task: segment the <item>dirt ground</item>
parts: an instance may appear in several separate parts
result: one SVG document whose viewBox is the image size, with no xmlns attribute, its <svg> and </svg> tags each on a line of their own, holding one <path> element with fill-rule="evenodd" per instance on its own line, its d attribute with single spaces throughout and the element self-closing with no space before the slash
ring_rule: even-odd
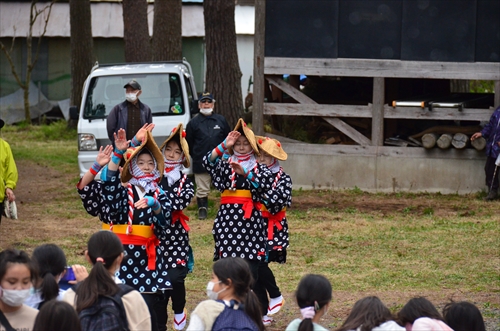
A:
<svg viewBox="0 0 500 331">
<path fill-rule="evenodd" d="M 60 214 L 55 215 L 47 212 L 47 204 L 63 204 L 68 195 L 72 194 L 78 200 L 75 190 L 62 189 L 76 184 L 74 174 L 62 174 L 51 168 L 27 162 L 21 161 L 17 163 L 20 178 L 17 189 L 15 190 L 19 219 L 11 220 L 3 217 L 0 227 L 0 249 L 20 243 L 29 250 L 35 247 L 28 247 L 30 242 L 34 242 L 33 246 L 40 241 L 53 241 L 63 237 L 85 235 L 92 233 L 96 225 L 96 220 L 86 216 L 82 207 L 74 218 L 68 218 Z M 296 210 L 305 210 L 309 208 L 331 208 L 339 211 L 348 209 L 380 215 L 395 213 L 407 213 L 424 214 L 432 211 L 435 215 L 445 216 L 468 215 L 470 204 L 480 203 L 476 196 L 470 196 L 470 202 L 461 197 L 440 200 L 439 205 L 428 195 L 395 195 L 379 199 L 377 195 L 360 193 L 356 194 L 329 194 L 321 192 L 301 193 L 295 195 L 292 208 Z M 430 291 L 426 293 L 419 293 L 392 291 L 381 291 L 377 293 L 350 292 L 336 291 L 329 311 L 322 324 L 328 326 L 339 325 L 340 320 L 346 317 L 354 302 L 366 295 L 377 295 L 389 306 L 394 306 L 416 295 L 425 295 L 439 306 L 451 299 L 456 301 L 467 300 L 477 304 L 485 315 L 489 330 L 500 330 L 499 313 L 497 308 L 500 303 L 499 293 L 466 293 L 445 289 L 441 291 Z M 293 293 L 284 293 L 287 303 L 268 330 L 283 330 L 286 326 L 285 322 L 300 316 L 293 302 Z M 72 208 L 78 208 L 77 204 L 72 204 L 76 206 L 68 206 L 68 212 L 72 212 Z M 481 208 L 475 208 L 475 215 L 481 212 Z M 493 307 L 486 307 L 486 303 L 491 303 Z M 495 201 L 498 206 L 500 211 L 500 201 Z M 44 226 L 32 226 L 38 223 Z"/>
</svg>

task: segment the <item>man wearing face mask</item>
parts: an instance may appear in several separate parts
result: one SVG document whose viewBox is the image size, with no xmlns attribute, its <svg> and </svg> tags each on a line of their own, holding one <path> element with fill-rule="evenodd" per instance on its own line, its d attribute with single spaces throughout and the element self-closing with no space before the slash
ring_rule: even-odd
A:
<svg viewBox="0 0 500 331">
<path fill-rule="evenodd" d="M 150 107 L 138 100 L 142 92 L 140 84 L 134 79 L 124 85 L 126 101 L 123 102 L 117 105 L 112 109 L 107 118 L 107 130 L 108 136 L 114 147 L 114 133 L 117 133 L 120 128 L 126 129 L 127 140 L 131 140 L 142 126 L 147 123 L 152 124 L 152 113 Z"/>
<path fill-rule="evenodd" d="M 210 176 L 205 170 L 202 165 L 203 157 L 210 151 L 211 151 L 223 141 L 231 130 L 226 120 L 222 115 L 213 113 L 215 101 L 211 93 L 205 91 L 199 97 L 198 105 L 201 113 L 196 116 L 187 124 L 186 131 L 186 139 L 188 143 L 191 155 L 196 185 L 196 193 L 198 208 L 198 219 L 207 219 L 208 203 L 208 195 L 210 191 L 211 180 Z"/>
</svg>

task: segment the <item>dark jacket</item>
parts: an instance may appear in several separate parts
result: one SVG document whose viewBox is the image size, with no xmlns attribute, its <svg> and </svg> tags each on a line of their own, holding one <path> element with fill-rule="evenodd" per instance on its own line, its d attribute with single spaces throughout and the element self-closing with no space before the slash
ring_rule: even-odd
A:
<svg viewBox="0 0 500 331">
<path fill-rule="evenodd" d="M 483 137 L 487 139 L 486 150 L 486 155 L 493 158 L 497 158 L 500 152 L 500 147 L 498 144 L 500 141 L 500 106 L 494 112 L 491 117 L 489 123 L 485 126 L 481 132 Z"/>
<path fill-rule="evenodd" d="M 230 131 L 231 131 L 225 118 L 221 115 L 212 113 L 210 116 L 205 116 L 201 114 L 196 115 L 187 125 L 186 130 L 186 139 L 189 145 L 190 155 L 192 159 L 193 169 L 193 173 L 206 173 L 206 171 L 202 165 L 203 158 L 208 152 L 212 150 L 225 139 Z"/>
<path fill-rule="evenodd" d="M 124 101 L 124 102 L 117 105 L 112 109 L 107 118 L 107 130 L 108 136 L 110 140 L 114 146 L 114 141 L 113 134 L 118 132 L 119 128 L 127 129 L 128 113 L 128 101 Z M 139 106 L 141 113 L 140 117 L 141 121 L 141 126 L 147 123 L 152 123 L 152 113 L 150 108 L 139 100 Z"/>
</svg>

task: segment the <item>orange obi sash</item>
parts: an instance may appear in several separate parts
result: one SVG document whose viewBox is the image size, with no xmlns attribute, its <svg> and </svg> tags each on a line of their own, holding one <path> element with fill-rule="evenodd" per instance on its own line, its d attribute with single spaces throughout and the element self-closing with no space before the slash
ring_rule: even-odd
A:
<svg viewBox="0 0 500 331">
<path fill-rule="evenodd" d="M 244 218 L 247 219 L 251 217 L 251 214 L 254 207 L 259 211 L 261 203 L 252 201 L 252 195 L 250 190 L 224 190 L 221 195 L 221 204 L 242 204 L 243 206 L 242 208 L 244 212 Z"/>
<path fill-rule="evenodd" d="M 176 210 L 172 212 L 172 221 L 171 223 L 172 225 L 179 221 L 185 230 L 189 232 L 190 228 L 187 223 L 188 220 L 189 222 L 189 218 L 188 216 L 184 214 L 182 210 Z"/>
<path fill-rule="evenodd" d="M 262 215 L 263 217 L 268 219 L 268 240 L 273 240 L 274 230 L 274 226 L 275 224 L 278 230 L 282 230 L 283 226 L 282 228 L 281 222 L 286 216 L 286 207 L 276 214 L 271 214 L 263 204 L 261 208 Z"/>
<path fill-rule="evenodd" d="M 144 225 L 133 225 L 133 233 L 126 234 L 128 224 L 117 224 L 112 226 L 112 232 L 116 234 L 119 238 L 123 245 L 131 245 L 146 246 L 146 251 L 148 258 L 148 266 L 149 270 L 156 270 L 156 250 L 155 246 L 159 246 L 159 241 L 154 234 L 152 226 Z M 103 230 L 110 230 L 110 225 L 103 222 L 102 227 Z"/>
</svg>

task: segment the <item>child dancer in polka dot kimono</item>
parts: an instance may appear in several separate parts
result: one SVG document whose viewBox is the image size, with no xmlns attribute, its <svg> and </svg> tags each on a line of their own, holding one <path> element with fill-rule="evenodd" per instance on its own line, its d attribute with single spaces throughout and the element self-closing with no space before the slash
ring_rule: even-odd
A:
<svg viewBox="0 0 500 331">
<path fill-rule="evenodd" d="M 292 197 L 292 181 L 290 176 L 285 173 L 279 163 L 279 159 L 283 161 L 287 159 L 287 155 L 278 140 L 265 137 L 256 136 L 257 144 L 260 151 L 259 163 L 266 165 L 270 169 L 274 176 L 274 178 L 271 189 L 266 192 L 262 195 L 262 212 L 265 222 L 265 227 L 267 235 L 267 261 L 260 261 L 259 272 L 258 287 L 267 289 L 264 291 L 256 291 L 263 308 L 263 322 L 268 325 L 273 319 L 268 316 L 276 314 L 280 310 L 284 303 L 284 299 L 277 285 L 273 272 L 269 267 L 268 262 L 286 263 L 286 251 L 289 244 L 288 226 L 286 216 L 286 208 L 291 205 Z M 268 300 L 266 290 L 269 294 L 270 300 Z"/>
<path fill-rule="evenodd" d="M 254 280 L 258 278 L 258 271 L 259 261 L 265 258 L 265 243 L 263 221 L 258 200 L 261 192 L 270 189 L 273 177 L 267 166 L 258 164 L 255 155 L 258 151 L 253 133 L 240 118 L 235 129 L 229 133 L 226 139 L 211 152 L 204 157 L 203 164 L 205 168 L 211 176 L 213 184 L 221 193 L 221 203 L 214 223 L 212 232 L 215 244 L 214 255 L 214 260 L 229 257 L 240 257 L 246 259 L 250 266 Z M 229 159 L 225 160 L 224 154 L 228 155 Z"/>
<path fill-rule="evenodd" d="M 150 131 L 146 132 L 143 142 L 136 148 L 128 148 L 129 143 L 126 139 L 125 131 L 121 128 L 115 136 L 115 151 L 112 159 L 108 166 L 106 181 L 102 183 L 102 191 L 106 214 L 100 216 L 103 223 L 103 229 L 108 229 L 117 234 L 124 246 L 125 255 L 120 267 L 118 277 L 141 293 L 148 306 L 151 316 L 153 330 L 158 330 L 157 321 L 166 320 L 166 311 L 161 311 L 154 309 L 161 297 L 158 293 L 171 288 L 167 273 L 163 266 L 163 257 L 158 255 L 156 249 L 159 244 L 158 238 L 165 235 L 165 228 L 170 221 L 171 213 L 170 201 L 158 184 L 162 177 L 164 166 L 163 156 L 154 141 Z M 125 163 L 120 178 L 118 169 L 122 154 L 125 158 Z"/>
<path fill-rule="evenodd" d="M 170 200 L 172 209 L 172 219 L 165 229 L 164 235 L 159 237 L 160 243 L 158 254 L 163 254 L 164 266 L 167 270 L 172 286 L 172 290 L 165 292 L 165 298 L 160 303 L 166 311 L 169 298 L 172 298 L 172 308 L 174 312 L 174 320 L 173 325 L 175 330 L 181 330 L 186 326 L 187 316 L 185 308 L 186 298 L 185 279 L 188 272 L 189 250 L 190 250 L 188 233 L 190 229 L 188 224 L 189 218 L 182 212 L 190 203 L 195 194 L 193 183 L 181 170 L 190 166 L 189 149 L 181 122 L 160 147 L 164 157 L 165 165 L 161 186 Z"/>
<path fill-rule="evenodd" d="M 93 165 L 84 175 L 77 184 L 77 189 L 85 209 L 89 214 L 96 217 L 106 213 L 103 201 L 102 188 L 102 181 L 105 181 L 107 176 L 107 166 L 113 155 L 113 148 L 111 144 L 104 147 L 102 145 L 98 152 L 97 158 Z M 147 131 L 151 131 L 154 127 L 154 124 L 145 124 L 136 134 L 132 141 L 132 147 L 137 147 L 145 137 Z M 102 168 L 101 180 L 95 180 L 95 177 Z M 114 156 L 118 163 L 121 159 L 121 154 L 117 154 L 117 156 Z"/>
</svg>

